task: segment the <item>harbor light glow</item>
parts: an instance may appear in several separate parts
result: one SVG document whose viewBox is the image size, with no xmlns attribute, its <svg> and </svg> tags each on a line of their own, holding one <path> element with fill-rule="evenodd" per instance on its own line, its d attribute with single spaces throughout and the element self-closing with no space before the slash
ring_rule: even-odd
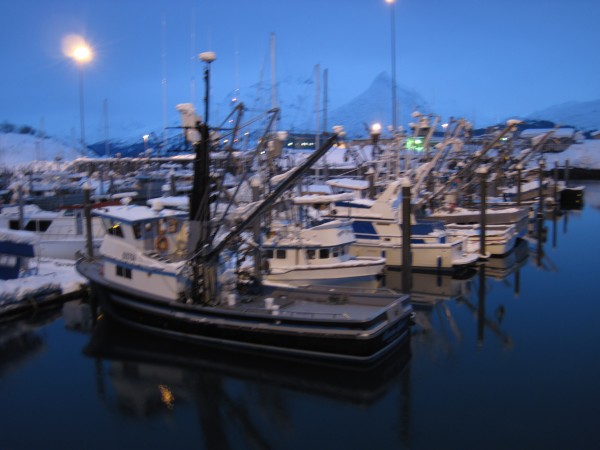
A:
<svg viewBox="0 0 600 450">
<path fill-rule="evenodd" d="M 62 48 L 63 54 L 81 64 L 86 63 L 92 60 L 94 56 L 91 46 L 86 42 L 84 38 L 78 35 L 71 34 L 64 37 L 62 41 Z"/>
</svg>

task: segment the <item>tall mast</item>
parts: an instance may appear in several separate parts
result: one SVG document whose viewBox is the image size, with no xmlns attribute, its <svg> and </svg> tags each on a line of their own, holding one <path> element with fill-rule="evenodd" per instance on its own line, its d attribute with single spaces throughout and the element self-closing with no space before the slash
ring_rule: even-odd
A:
<svg viewBox="0 0 600 450">
<path fill-rule="evenodd" d="M 277 96 L 276 79 L 276 44 L 275 33 L 271 33 L 270 43 L 271 57 L 271 105 L 272 109 L 278 108 Z"/>
<path fill-rule="evenodd" d="M 167 107 L 167 38 L 166 19 L 163 14 L 162 21 L 162 50 L 161 54 L 162 60 L 162 76 L 161 80 L 162 92 L 162 101 L 163 135 L 163 148 L 165 148 L 167 139 L 166 132 L 168 126 Z"/>
<path fill-rule="evenodd" d="M 104 99 L 103 105 L 104 123 L 104 128 L 105 150 L 105 154 L 106 158 L 109 158 L 110 154 L 109 132 L 108 111 L 108 100 Z"/>
<path fill-rule="evenodd" d="M 322 132 L 326 132 L 328 128 L 327 120 L 328 108 L 328 69 L 324 69 L 323 74 L 323 121 Z"/>
<path fill-rule="evenodd" d="M 195 9 L 193 6 L 192 10 L 191 21 L 190 46 L 191 51 L 190 64 L 190 103 L 194 106 L 196 102 L 195 95 L 195 65 L 197 56 L 195 46 L 196 37 L 195 30 L 195 20 L 196 16 Z"/>
<path fill-rule="evenodd" d="M 319 116 L 320 108 L 320 65 L 316 63 L 315 70 L 315 123 L 316 127 L 315 128 L 315 149 L 319 148 L 320 144 L 320 114 Z"/>
</svg>

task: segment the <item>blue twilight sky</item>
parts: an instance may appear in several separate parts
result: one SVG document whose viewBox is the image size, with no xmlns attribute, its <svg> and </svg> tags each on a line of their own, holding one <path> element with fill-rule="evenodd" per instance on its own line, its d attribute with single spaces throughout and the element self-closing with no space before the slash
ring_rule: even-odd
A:
<svg viewBox="0 0 600 450">
<path fill-rule="evenodd" d="M 86 141 L 91 142 L 104 137 L 104 103 L 108 105 L 109 136 L 161 129 L 165 108 L 170 122 L 177 118 L 175 104 L 193 101 L 202 112 L 203 91 L 202 66 L 192 56 L 208 49 L 216 52 L 218 59 L 213 63 L 211 96 L 216 106 L 212 116 L 220 118 L 229 111 L 225 99 L 239 86 L 241 99 L 248 105 L 256 104 L 262 79 L 263 100 L 271 83 L 270 33 L 276 36 L 276 77 L 284 103 L 304 102 L 308 116 L 314 108 L 315 84 L 311 84 L 316 64 L 328 71 L 329 108 L 334 110 L 367 89 L 379 72 L 391 72 L 391 6 L 383 0 L 305 0 L 301 1 L 245 0 L 155 1 L 127 0 L 80 1 L 58 0 L 5 0 L 0 9 L 0 41 L 3 63 L 0 72 L 0 120 L 42 128 L 46 133 L 66 137 L 80 134 L 78 69 L 61 51 L 61 39 L 68 34 L 82 34 L 95 50 L 95 59 L 83 68 Z M 527 114 L 561 102 L 600 100 L 600 30 L 600 2 L 596 0 L 506 0 L 501 2 L 481 0 L 397 0 L 395 7 L 397 84 L 416 90 L 441 116 L 461 115 L 477 122 Z M 161 82 L 166 73 L 166 90 Z M 166 91 L 166 109 L 163 105 L 163 95 Z"/>
</svg>

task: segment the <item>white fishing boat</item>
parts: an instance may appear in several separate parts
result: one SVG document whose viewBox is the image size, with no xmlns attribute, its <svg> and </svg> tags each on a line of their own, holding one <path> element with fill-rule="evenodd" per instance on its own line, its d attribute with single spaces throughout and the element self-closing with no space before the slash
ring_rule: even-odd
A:
<svg viewBox="0 0 600 450">
<path fill-rule="evenodd" d="M 333 145 L 338 136 L 331 138 L 266 197 L 246 219 L 216 239 L 210 212 L 209 129 L 204 123 L 197 126 L 201 139 L 196 145 L 195 175 L 188 220 L 182 211 L 126 205 L 95 210 L 105 224 L 107 232 L 97 258 L 79 261 L 78 269 L 91 283 L 99 299 L 102 310 L 130 328 L 152 334 L 220 349 L 233 349 L 349 363 L 368 363 L 378 359 L 408 340 L 412 309 L 407 295 L 399 295 L 389 291 L 348 289 L 343 287 L 304 286 L 300 288 L 258 285 L 254 287 L 256 292 L 240 291 L 219 260 L 225 248 L 237 245 L 237 239 L 248 226 L 265 212 L 278 197 L 298 180 L 302 173 Z"/>
<path fill-rule="evenodd" d="M 266 264 L 265 281 L 283 282 L 300 285 L 311 284 L 340 284 L 374 277 L 382 273 L 385 263 L 385 258 L 356 256 L 351 255 L 350 247 L 356 240 L 351 224 L 345 221 L 333 220 L 308 228 L 304 228 L 293 225 L 279 228 L 268 236 L 262 244 L 264 250 L 263 257 Z"/>
<path fill-rule="evenodd" d="M 529 206 L 495 206 L 491 204 L 485 209 L 485 216 L 486 224 L 493 225 L 515 225 L 518 237 L 522 237 L 527 233 L 530 216 L 533 212 Z M 481 223 L 481 210 L 476 208 L 456 207 L 452 205 L 448 205 L 433 211 L 427 215 L 428 219 L 441 221 L 447 224 L 467 224 L 472 225 Z"/>
<path fill-rule="evenodd" d="M 485 238 L 484 242 L 485 250 L 482 256 L 500 256 L 508 253 L 514 248 L 517 241 L 517 233 L 515 225 L 505 224 L 497 224 L 493 225 L 486 225 L 485 230 Z M 481 253 L 480 249 L 481 245 L 480 241 L 482 228 L 479 224 L 446 224 L 445 229 L 448 236 L 451 241 L 455 239 L 462 240 L 466 239 L 465 244 L 467 250 L 473 253 Z"/>
<path fill-rule="evenodd" d="M 402 256 L 403 224 L 401 206 L 401 187 L 404 180 L 398 180 L 391 183 L 375 200 L 367 199 L 357 199 L 336 202 L 330 211 L 331 217 L 350 220 L 356 237 L 356 242 L 351 245 L 351 253 L 357 256 L 385 257 L 387 266 L 402 266 Z M 411 217 L 411 250 L 412 268 L 419 270 L 453 271 L 472 264 L 478 259 L 477 255 L 469 252 L 458 239 L 451 242 L 447 237 L 442 225 L 431 222 L 417 222 Z"/>
<path fill-rule="evenodd" d="M 38 256 L 51 258 L 77 260 L 86 250 L 86 227 L 82 208 L 53 211 L 46 211 L 41 209 L 36 205 L 25 205 L 21 208 L 17 206 L 4 206 L 0 212 L 0 229 L 11 230 L 22 230 L 31 232 L 38 236 L 39 240 L 35 251 Z M 92 244 L 97 249 L 100 245 L 104 234 L 104 230 L 97 219 L 92 219 Z"/>
</svg>

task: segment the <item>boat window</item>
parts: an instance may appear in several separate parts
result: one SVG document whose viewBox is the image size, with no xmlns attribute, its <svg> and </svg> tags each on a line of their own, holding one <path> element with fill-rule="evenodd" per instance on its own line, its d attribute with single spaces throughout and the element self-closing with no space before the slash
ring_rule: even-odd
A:
<svg viewBox="0 0 600 450">
<path fill-rule="evenodd" d="M 265 257 L 269 259 L 273 259 L 274 253 L 272 249 L 270 249 L 265 251 Z"/>
<path fill-rule="evenodd" d="M 12 230 L 19 230 L 19 221 L 17 220 L 10 220 L 9 223 L 9 228 Z"/>
<path fill-rule="evenodd" d="M 340 248 L 338 247 L 334 247 L 332 250 L 332 255 L 334 258 L 339 256 L 340 250 Z"/>
<path fill-rule="evenodd" d="M 108 229 L 108 234 L 114 236 L 116 236 L 122 238 L 124 237 L 122 229 L 121 224 L 117 223 L 118 224 L 115 224 Z"/>
<path fill-rule="evenodd" d="M 122 277 L 131 279 L 132 278 L 131 269 L 118 265 L 116 267 L 116 275 Z"/>
<path fill-rule="evenodd" d="M 170 233 L 172 234 L 177 232 L 178 230 L 178 225 L 179 225 L 176 219 L 170 219 L 168 222 L 168 233 Z"/>
<path fill-rule="evenodd" d="M 320 249 L 319 254 L 319 258 L 322 259 L 327 259 L 331 256 L 329 256 L 330 252 L 330 249 Z"/>
<path fill-rule="evenodd" d="M 307 259 L 311 260 L 312 259 L 316 259 L 316 251 L 313 249 L 309 249 L 306 251 L 307 257 Z"/>
<path fill-rule="evenodd" d="M 48 229 L 52 222 L 53 221 L 47 220 L 30 220 L 26 225 L 24 228 L 27 231 L 33 231 L 44 232 Z"/>
<path fill-rule="evenodd" d="M 0 255 L 0 266 L 7 267 L 16 267 L 17 262 L 17 258 L 16 256 L 8 255 Z"/>
<path fill-rule="evenodd" d="M 284 250 L 278 249 L 276 252 L 276 258 L 279 259 L 286 259 L 286 250 Z"/>
<path fill-rule="evenodd" d="M 139 223 L 134 223 L 133 226 L 134 235 L 136 239 L 141 239 L 141 224 Z"/>
</svg>

